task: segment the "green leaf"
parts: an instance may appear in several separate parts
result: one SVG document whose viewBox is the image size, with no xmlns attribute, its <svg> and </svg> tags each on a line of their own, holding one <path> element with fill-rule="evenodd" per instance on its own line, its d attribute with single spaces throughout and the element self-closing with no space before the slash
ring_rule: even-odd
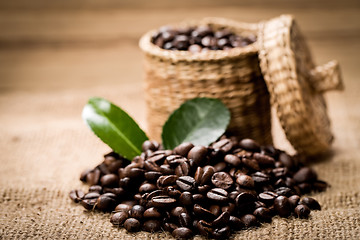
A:
<svg viewBox="0 0 360 240">
<path fill-rule="evenodd" d="M 83 109 L 82 116 L 84 120 L 90 128 L 99 138 L 116 152 L 126 158 L 131 159 L 141 153 L 141 147 L 143 142 L 148 139 L 146 135 L 132 118 L 123 110 L 105 99 L 93 97 L 95 98 L 90 98 L 88 102 Z"/>
<path fill-rule="evenodd" d="M 162 139 L 165 149 L 172 149 L 184 142 L 191 142 L 195 145 L 202 145 L 206 146 L 216 140 L 225 132 L 230 120 L 230 112 L 220 100 L 209 98 L 195 98 L 184 103 L 176 110 L 172 113 L 167 121 L 163 126 Z"/>
</svg>

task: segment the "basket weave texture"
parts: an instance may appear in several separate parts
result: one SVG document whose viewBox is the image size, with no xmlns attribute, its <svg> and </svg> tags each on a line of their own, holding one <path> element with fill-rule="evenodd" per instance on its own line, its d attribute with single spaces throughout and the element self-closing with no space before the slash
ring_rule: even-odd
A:
<svg viewBox="0 0 360 240">
<path fill-rule="evenodd" d="M 145 34 L 140 41 L 140 46 L 145 54 L 145 93 L 147 109 L 147 120 L 149 137 L 156 140 L 160 140 L 162 127 L 169 115 L 185 101 L 197 97 L 208 97 L 220 99 L 229 109 L 231 113 L 231 120 L 228 131 L 240 137 L 251 137 L 262 143 L 272 143 L 271 130 L 270 103 L 269 94 L 259 67 L 258 51 L 256 42 L 243 48 L 235 48 L 228 50 L 211 51 L 194 54 L 187 51 L 164 50 L 151 43 L 151 37 L 157 30 L 153 30 Z M 258 24 L 246 24 L 220 18 L 206 18 L 199 21 L 190 21 L 172 25 L 178 27 L 208 25 L 216 30 L 226 28 L 237 34 L 244 36 L 257 34 Z"/>
</svg>

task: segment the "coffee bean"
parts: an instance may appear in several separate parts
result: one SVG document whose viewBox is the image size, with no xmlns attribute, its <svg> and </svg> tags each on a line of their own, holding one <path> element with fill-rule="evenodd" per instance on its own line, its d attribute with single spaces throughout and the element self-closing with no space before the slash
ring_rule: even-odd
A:
<svg viewBox="0 0 360 240">
<path fill-rule="evenodd" d="M 239 230 L 243 228 L 244 226 L 244 224 L 238 217 L 234 216 L 230 216 L 229 219 L 229 225 L 232 229 L 237 230 Z"/>
<path fill-rule="evenodd" d="M 320 205 L 314 198 L 309 197 L 306 197 L 302 198 L 299 202 L 299 204 L 302 204 L 307 206 L 312 210 L 321 210 L 321 206 Z"/>
<path fill-rule="evenodd" d="M 270 191 L 265 191 L 267 192 L 260 193 L 258 196 L 259 200 L 269 206 L 270 205 L 272 205 L 276 197 L 277 199 L 278 195 L 278 194 L 275 193 Z"/>
<path fill-rule="evenodd" d="M 172 235 L 174 237 L 177 239 L 188 239 L 192 237 L 193 236 L 193 232 L 188 228 L 184 227 L 180 227 L 173 230 Z"/>
<path fill-rule="evenodd" d="M 188 160 L 184 157 L 180 155 L 171 155 L 166 158 L 166 162 L 173 168 L 177 167 L 180 163 L 185 162 Z"/>
<path fill-rule="evenodd" d="M 129 232 L 136 232 L 140 230 L 141 225 L 139 221 L 140 220 L 138 220 L 134 218 L 128 218 L 124 223 L 124 225 L 125 229 Z"/>
<path fill-rule="evenodd" d="M 143 217 L 143 214 L 145 210 L 145 208 L 143 206 L 139 205 L 134 205 L 130 211 L 129 212 L 129 216 L 133 218 L 140 219 L 144 218 Z"/>
<path fill-rule="evenodd" d="M 253 195 L 246 192 L 242 192 L 236 197 L 235 202 L 239 210 L 247 208 L 247 210 L 251 210 L 254 206 L 254 203 L 256 199 Z"/>
<path fill-rule="evenodd" d="M 161 218 L 162 216 L 162 215 L 157 208 L 151 207 L 147 209 L 143 212 L 143 217 L 146 218 Z"/>
<path fill-rule="evenodd" d="M 290 169 L 294 168 L 295 166 L 295 164 L 293 160 L 289 155 L 284 152 L 281 152 L 279 155 L 279 160 L 283 165 L 284 166 Z"/>
<path fill-rule="evenodd" d="M 217 163 L 215 166 L 214 164 L 214 168 L 215 172 L 219 172 L 224 171 L 227 166 L 228 165 L 224 162 L 221 162 Z"/>
<path fill-rule="evenodd" d="M 220 227 L 222 226 L 226 226 L 229 221 L 230 217 L 230 213 L 228 212 L 224 212 L 214 220 L 211 222 L 213 223 L 211 223 L 214 228 Z"/>
<path fill-rule="evenodd" d="M 228 203 L 227 205 L 223 206 L 222 205 L 221 211 L 224 212 L 230 212 L 228 213 L 233 214 L 236 208 L 237 208 L 235 204 L 233 203 Z M 249 207 L 247 206 L 243 205 L 245 206 L 243 207 Z M 251 204 L 248 205 L 251 207 Z"/>
<path fill-rule="evenodd" d="M 269 183 L 269 182 L 271 178 L 269 175 L 261 172 L 256 172 L 251 175 L 251 176 L 256 185 L 263 185 Z"/>
<path fill-rule="evenodd" d="M 94 170 L 88 173 L 85 178 L 86 183 L 88 183 L 90 185 L 98 185 L 100 179 L 100 175 L 101 173 L 99 169 L 94 169 Z"/>
<path fill-rule="evenodd" d="M 272 174 L 273 172 L 274 176 L 278 178 L 285 177 L 288 175 L 288 171 L 287 168 L 286 168 L 281 167 L 272 169 Z"/>
<path fill-rule="evenodd" d="M 151 220 L 148 220 L 143 223 L 143 228 L 142 226 L 143 230 L 144 230 L 148 232 L 156 232 L 160 230 L 161 228 L 161 224 L 159 220 L 153 219 L 149 219 Z"/>
<path fill-rule="evenodd" d="M 153 182 L 157 181 L 157 180 L 161 175 L 162 177 L 162 173 L 161 172 L 153 171 L 147 171 L 149 172 L 145 172 L 144 175 L 146 180 Z"/>
<path fill-rule="evenodd" d="M 227 195 L 228 195 L 227 191 L 221 188 L 213 188 L 206 194 L 207 198 L 211 200 L 216 202 L 223 203 L 227 201 L 228 201 L 228 199 Z"/>
<path fill-rule="evenodd" d="M 187 157 L 189 158 L 187 159 L 193 159 L 196 164 L 199 165 L 205 160 L 208 151 L 206 147 L 202 146 L 194 146 L 189 152 Z"/>
<path fill-rule="evenodd" d="M 203 186 L 198 186 L 198 189 L 199 193 L 207 193 L 211 188 L 211 186 L 209 185 L 201 185 Z"/>
<path fill-rule="evenodd" d="M 149 183 L 146 183 L 142 184 L 139 188 L 139 192 L 142 194 L 147 192 L 151 192 L 157 189 L 156 185 L 154 184 Z"/>
<path fill-rule="evenodd" d="M 213 144 L 212 147 L 215 149 L 219 149 L 223 151 L 224 153 L 228 153 L 233 147 L 233 142 L 229 139 L 223 139 Z"/>
<path fill-rule="evenodd" d="M 258 162 L 254 159 L 252 158 L 244 157 L 240 160 L 242 160 L 242 164 L 251 169 L 257 171 L 261 170 L 260 169 Z"/>
<path fill-rule="evenodd" d="M 196 44 L 193 44 L 189 46 L 188 51 L 189 51 L 193 53 L 197 53 L 201 52 L 202 48 L 200 45 Z"/>
<path fill-rule="evenodd" d="M 322 181 L 319 181 L 319 180 L 315 182 L 314 181 L 313 186 L 314 190 L 317 191 L 321 192 L 326 190 L 329 186 L 326 182 Z"/>
<path fill-rule="evenodd" d="M 189 151 L 195 146 L 192 143 L 186 142 L 184 143 L 183 143 L 174 148 L 174 153 L 180 155 L 184 157 L 188 156 Z"/>
<path fill-rule="evenodd" d="M 166 187 L 167 186 L 171 186 L 175 184 L 178 178 L 176 175 L 164 175 L 160 177 L 159 177 L 157 181 L 157 184 L 158 188 Z"/>
<path fill-rule="evenodd" d="M 94 207 L 100 194 L 96 192 L 91 192 L 84 195 L 83 200 L 80 202 L 82 206 L 88 210 L 92 210 Z"/>
<path fill-rule="evenodd" d="M 190 191 L 194 190 L 196 186 L 196 182 L 195 179 L 189 176 L 182 176 L 177 179 L 179 180 L 176 180 L 176 183 L 179 188 L 184 191 Z"/>
<path fill-rule="evenodd" d="M 219 228 L 215 229 L 212 233 L 212 235 L 211 233 L 212 238 L 217 239 L 225 239 L 229 238 L 231 231 L 229 226 L 225 226 L 227 227 Z"/>
<path fill-rule="evenodd" d="M 178 199 L 181 194 L 181 192 L 175 188 L 171 186 L 169 186 L 165 188 L 165 191 L 167 195 L 170 195 L 168 196 Z"/>
<path fill-rule="evenodd" d="M 170 222 L 164 222 L 163 225 L 165 231 L 172 232 L 179 227 L 178 226 L 178 225 L 175 224 Z"/>
<path fill-rule="evenodd" d="M 156 196 L 151 199 L 151 204 L 153 207 L 160 208 L 170 208 L 176 203 L 176 199 L 168 197 L 169 196 L 163 195 L 159 195 L 161 196 Z"/>
<path fill-rule="evenodd" d="M 231 188 L 233 184 L 233 180 L 231 176 L 228 173 L 224 172 L 217 172 L 215 173 L 214 173 L 211 179 L 211 180 L 215 187 L 226 189 L 224 190 Z"/>
<path fill-rule="evenodd" d="M 197 184 L 200 184 L 204 173 L 203 168 L 199 167 L 196 169 L 196 171 L 194 177 L 195 180 Z"/>
<path fill-rule="evenodd" d="M 219 205 L 211 205 L 209 208 L 209 210 L 213 215 L 217 217 L 218 216 L 221 214 L 221 209 Z"/>
<path fill-rule="evenodd" d="M 256 218 L 263 222 L 271 222 L 272 216 L 272 215 L 269 209 L 264 207 L 259 207 L 258 209 L 257 207 L 253 213 L 254 216 L 256 216 Z"/>
<path fill-rule="evenodd" d="M 176 206 L 178 207 L 173 208 L 170 213 L 171 215 L 172 216 L 177 218 L 179 217 L 181 213 L 187 213 L 187 209 L 186 208 L 181 206 Z"/>
<path fill-rule="evenodd" d="M 251 214 L 246 214 L 242 216 L 241 216 L 240 220 L 242 221 L 245 226 L 246 227 L 257 226 L 258 224 L 258 222 L 255 216 Z"/>
<path fill-rule="evenodd" d="M 118 204 L 115 209 L 116 212 L 124 212 L 128 213 L 129 211 L 132 207 L 132 205 L 121 203 L 122 204 Z"/>
<path fill-rule="evenodd" d="M 235 155 L 231 154 L 227 154 L 224 158 L 224 161 L 228 163 L 233 166 L 237 167 L 241 165 L 241 161 L 240 158 Z"/>
<path fill-rule="evenodd" d="M 142 149 L 144 152 L 148 150 L 155 151 L 157 151 L 159 147 L 159 143 L 158 143 L 155 141 L 146 140 L 142 145 Z"/>
<path fill-rule="evenodd" d="M 182 193 L 179 198 L 179 202 L 184 206 L 191 206 L 193 203 L 193 197 L 191 193 L 186 191 Z"/>
<path fill-rule="evenodd" d="M 128 214 L 129 213 L 121 211 L 123 212 L 117 212 L 112 215 L 110 219 L 110 221 L 113 225 L 118 226 L 124 225 L 123 224 L 128 217 Z"/>
<path fill-rule="evenodd" d="M 179 222 L 181 227 L 184 227 L 191 228 L 192 224 L 192 220 L 190 216 L 187 212 L 184 212 L 179 215 Z"/>
<path fill-rule="evenodd" d="M 253 157 L 259 164 L 259 165 L 267 167 L 267 166 L 271 167 L 275 165 L 275 161 L 273 157 L 268 156 L 257 152 L 256 151 L 253 155 Z"/>
<path fill-rule="evenodd" d="M 299 218 L 307 218 L 309 216 L 310 212 L 310 208 L 306 205 L 301 204 L 297 206 L 296 206 L 294 210 L 295 215 Z"/>
<path fill-rule="evenodd" d="M 312 169 L 307 167 L 303 167 L 295 173 L 293 177 L 296 182 L 300 183 L 307 182 L 311 182 L 316 180 L 317 179 L 317 175 Z"/>
<path fill-rule="evenodd" d="M 244 174 L 245 175 L 238 175 L 237 180 L 236 178 L 236 183 L 237 183 L 242 187 L 249 188 L 253 188 L 254 186 L 254 182 L 253 178 L 249 176 Z"/>
<path fill-rule="evenodd" d="M 164 191 L 162 190 L 155 190 L 151 192 L 146 196 L 146 200 L 151 200 L 153 197 L 163 195 L 164 193 Z"/>
<path fill-rule="evenodd" d="M 102 186 L 105 187 L 114 187 L 118 186 L 119 182 L 119 177 L 115 174 L 109 174 L 102 176 L 100 180 Z"/>
<path fill-rule="evenodd" d="M 291 213 L 291 206 L 289 201 L 287 197 L 283 196 L 278 196 L 274 201 L 274 207 L 276 211 L 279 215 L 279 216 L 284 217 L 288 217 Z"/>
<path fill-rule="evenodd" d="M 294 209 L 298 204 L 300 200 L 300 197 L 297 195 L 293 195 L 288 198 L 290 203 L 291 208 Z"/>
<path fill-rule="evenodd" d="M 239 146 L 244 149 L 250 151 L 255 152 L 259 152 L 261 151 L 260 146 L 257 142 L 252 139 L 244 138 L 246 139 L 242 139 L 239 143 Z"/>
<path fill-rule="evenodd" d="M 199 220 L 197 223 L 197 228 L 200 234 L 206 237 L 210 236 L 211 235 L 213 230 L 211 226 L 212 225 L 207 222 L 203 220 Z"/>
<path fill-rule="evenodd" d="M 293 192 L 290 188 L 286 187 L 281 187 L 274 190 L 274 191 L 277 195 L 281 196 L 280 195 L 289 197 L 289 196 L 293 194 Z"/>
<path fill-rule="evenodd" d="M 197 204 L 195 204 L 193 208 L 193 210 L 195 214 L 196 215 L 201 218 L 207 220 L 211 221 L 215 219 L 215 216 L 208 210 L 204 208 Z"/>
<path fill-rule="evenodd" d="M 76 203 L 77 203 L 82 200 L 85 195 L 83 191 L 81 190 L 72 190 L 69 194 L 70 199 L 74 201 Z"/>
<path fill-rule="evenodd" d="M 91 186 L 90 186 L 88 191 L 90 192 L 94 192 L 101 193 L 102 191 L 102 187 L 99 185 L 93 185 Z"/>
<path fill-rule="evenodd" d="M 112 211 L 116 205 L 116 195 L 112 193 L 105 193 L 98 197 L 98 198 L 96 202 L 96 208 L 102 211 Z"/>
<path fill-rule="evenodd" d="M 189 175 L 190 171 L 190 166 L 188 162 L 186 161 L 185 161 L 181 163 L 176 167 L 175 172 L 175 174 L 178 176 L 185 176 Z"/>
</svg>

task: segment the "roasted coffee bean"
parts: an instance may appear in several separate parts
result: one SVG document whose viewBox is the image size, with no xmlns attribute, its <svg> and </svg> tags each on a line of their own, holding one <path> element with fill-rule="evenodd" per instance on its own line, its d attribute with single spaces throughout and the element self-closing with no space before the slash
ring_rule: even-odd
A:
<svg viewBox="0 0 360 240">
<path fill-rule="evenodd" d="M 111 173 L 108 169 L 106 164 L 104 163 L 102 163 L 96 167 L 100 170 L 101 174 L 102 175 L 106 175 Z"/>
<path fill-rule="evenodd" d="M 293 178 L 296 182 L 300 183 L 307 182 L 311 182 L 316 180 L 317 178 L 317 174 L 311 168 L 307 167 L 303 167 L 294 174 Z"/>
<path fill-rule="evenodd" d="M 186 142 L 184 143 L 183 143 L 174 148 L 174 153 L 180 155 L 184 157 L 188 156 L 189 151 L 195 146 L 192 143 Z"/>
<path fill-rule="evenodd" d="M 168 196 L 178 199 L 181 194 L 181 192 L 175 188 L 171 186 L 169 186 L 165 188 L 165 191 L 167 195 L 170 195 Z"/>
<path fill-rule="evenodd" d="M 264 173 L 260 172 L 256 172 L 251 175 L 251 176 L 256 185 L 263 185 L 269 183 L 269 182 L 271 178 L 270 176 Z"/>
<path fill-rule="evenodd" d="M 226 226 L 226 227 L 214 229 L 214 230 L 211 235 L 212 238 L 217 239 L 225 239 L 229 238 L 229 237 L 231 233 L 230 227 L 228 226 Z"/>
<path fill-rule="evenodd" d="M 300 200 L 300 197 L 297 195 L 293 195 L 288 198 L 290 203 L 291 208 L 294 209 L 298 204 Z"/>
<path fill-rule="evenodd" d="M 164 175 L 160 177 L 159 177 L 157 181 L 157 184 L 158 188 L 166 187 L 167 186 L 171 186 L 175 184 L 178 178 L 176 175 Z"/>
<path fill-rule="evenodd" d="M 157 208 L 151 207 L 147 209 L 143 212 L 143 217 L 146 218 L 161 218 L 162 216 L 162 215 Z"/>
<path fill-rule="evenodd" d="M 266 207 L 266 204 L 260 201 L 255 201 L 254 205 L 255 203 L 255 209 L 258 208 L 262 207 Z"/>
<path fill-rule="evenodd" d="M 299 218 L 307 218 L 309 216 L 310 212 L 310 208 L 306 205 L 300 204 L 301 205 L 297 205 L 294 210 L 295 216 L 297 216 Z"/>
<path fill-rule="evenodd" d="M 255 216 L 251 214 L 246 214 L 242 216 L 241 215 L 240 219 L 243 223 L 245 226 L 246 227 L 257 226 L 258 224 L 258 222 Z"/>
<path fill-rule="evenodd" d="M 280 167 L 282 168 L 276 168 L 272 169 L 272 173 L 273 173 L 275 177 L 279 178 L 282 177 L 286 177 L 288 173 L 288 172 L 287 168 Z"/>
<path fill-rule="evenodd" d="M 176 199 L 168 197 L 169 196 L 163 195 L 159 195 L 161 196 L 156 196 L 151 199 L 151 204 L 152 206 L 160 209 L 163 208 L 170 208 L 176 203 Z"/>
<path fill-rule="evenodd" d="M 236 207 L 237 206 L 233 203 L 228 203 L 227 205 L 223 206 L 222 205 L 221 211 L 224 212 L 229 212 L 231 214 L 235 211 Z M 251 204 L 248 205 L 251 207 Z M 243 205 L 246 207 L 248 206 Z"/>
<path fill-rule="evenodd" d="M 227 195 L 228 195 L 227 191 L 221 188 L 213 188 L 206 194 L 207 198 L 211 200 L 216 202 L 223 203 L 227 201 L 228 201 L 228 199 Z"/>
<path fill-rule="evenodd" d="M 238 177 L 236 179 L 236 183 L 238 183 L 241 187 L 248 188 L 253 188 L 255 184 L 254 183 L 254 182 L 253 178 L 247 175 L 243 174 L 244 175 L 238 175 Z"/>
<path fill-rule="evenodd" d="M 182 204 L 184 206 L 191 206 L 193 203 L 193 197 L 191 193 L 186 191 L 184 192 L 180 195 L 179 200 L 180 204 Z"/>
<path fill-rule="evenodd" d="M 181 163 L 176 167 L 175 172 L 175 174 L 178 176 L 185 176 L 189 175 L 190 171 L 190 166 L 188 162 L 186 161 L 185 161 Z"/>
<path fill-rule="evenodd" d="M 204 172 L 202 167 L 198 167 L 196 170 L 194 177 L 195 180 L 197 184 L 200 184 L 203 176 Z"/>
<path fill-rule="evenodd" d="M 321 206 L 320 205 L 314 198 L 309 197 L 306 197 L 302 198 L 299 202 L 299 204 L 302 204 L 307 206 L 312 210 L 321 210 Z"/>
<path fill-rule="evenodd" d="M 112 211 L 116 205 L 116 195 L 112 193 L 105 193 L 98 197 L 96 203 L 96 208 L 102 211 Z"/>
<path fill-rule="evenodd" d="M 215 166 L 214 164 L 214 168 L 215 172 L 219 172 L 224 171 L 227 166 L 228 165 L 224 162 L 221 162 L 217 163 Z"/>
<path fill-rule="evenodd" d="M 145 208 L 143 206 L 139 205 L 134 205 L 130 211 L 129 212 L 129 216 L 133 218 L 140 219 L 144 218 L 143 217 L 143 214 L 145 210 Z"/>
<path fill-rule="evenodd" d="M 141 223 L 137 219 L 133 218 L 128 218 L 124 223 L 124 225 L 125 229 L 129 232 L 135 232 L 139 231 L 141 227 Z"/>
<path fill-rule="evenodd" d="M 191 228 L 192 224 L 192 220 L 190 216 L 187 212 L 184 212 L 180 214 L 179 217 L 179 222 L 181 227 L 186 227 Z"/>
<path fill-rule="evenodd" d="M 250 151 L 255 152 L 259 152 L 261 151 L 260 146 L 257 142 L 252 139 L 244 138 L 246 139 L 242 139 L 239 143 L 239 146 L 244 149 Z"/>
<path fill-rule="evenodd" d="M 231 154 L 227 154 L 224 158 L 224 161 L 228 163 L 233 166 L 238 167 L 241 165 L 241 161 L 240 158 L 235 155 Z"/>
<path fill-rule="evenodd" d="M 284 152 L 281 152 L 279 155 L 279 160 L 283 165 L 284 166 L 290 169 L 294 168 L 295 166 L 295 164 L 293 160 L 289 155 Z"/>
<path fill-rule="evenodd" d="M 92 210 L 94 207 L 100 194 L 96 192 L 91 192 L 84 195 L 83 200 L 80 202 L 82 206 L 88 210 Z"/>
<path fill-rule="evenodd" d="M 253 207 L 254 209 L 254 204 L 256 200 L 256 199 L 253 195 L 246 192 L 242 192 L 236 197 L 235 202 L 239 210 L 244 211 L 242 210 L 246 210 L 250 211 Z"/>
<path fill-rule="evenodd" d="M 115 209 L 115 212 L 124 212 L 128 213 L 129 211 L 132 207 L 132 205 L 121 203 L 122 204 L 118 204 Z"/>
<path fill-rule="evenodd" d="M 273 167 L 275 165 L 275 161 L 274 158 L 271 157 L 260 153 L 255 152 L 253 155 L 253 157 L 259 164 L 259 165 L 267 167 Z"/>
<path fill-rule="evenodd" d="M 184 157 L 180 155 L 171 155 L 166 158 L 166 162 L 173 168 L 177 167 L 180 163 L 187 161 L 188 160 Z"/>
<path fill-rule="evenodd" d="M 114 187 L 118 186 L 119 182 L 119 177 L 115 174 L 107 174 L 103 176 L 102 176 L 100 180 L 102 188 L 103 187 Z"/>
<path fill-rule="evenodd" d="M 230 151 L 233 147 L 233 142 L 229 139 L 223 139 L 219 141 L 214 143 L 212 146 L 214 149 L 219 149 L 223 151 L 225 153 L 231 152 Z"/>
<path fill-rule="evenodd" d="M 279 216 L 284 217 L 288 217 L 291 213 L 291 206 L 289 201 L 287 197 L 283 196 L 278 196 L 274 201 L 274 207 L 276 211 L 279 215 Z"/>
<path fill-rule="evenodd" d="M 213 174 L 214 176 L 215 171 L 214 167 L 208 165 L 204 167 L 203 168 L 204 172 L 200 181 L 200 184 L 203 185 L 209 183 L 212 178 Z"/>
<path fill-rule="evenodd" d="M 213 174 L 211 180 L 214 185 L 215 186 L 219 188 L 228 189 L 233 186 L 233 180 L 231 176 L 228 173 L 224 172 L 217 172 Z"/>
<path fill-rule="evenodd" d="M 130 178 L 126 177 L 122 178 L 119 180 L 119 186 L 125 189 L 129 189 L 127 188 L 132 187 L 131 184 L 132 186 L 132 180 Z"/>
<path fill-rule="evenodd" d="M 269 206 L 270 205 L 272 205 L 276 197 L 277 199 L 278 195 L 278 194 L 275 193 L 270 191 L 265 191 L 267 192 L 260 193 L 258 196 L 259 200 Z"/>
<path fill-rule="evenodd" d="M 179 217 L 181 213 L 187 213 L 187 212 L 186 208 L 181 206 L 176 206 L 178 207 L 173 208 L 170 213 L 171 215 L 172 216 L 177 218 Z"/>
<path fill-rule="evenodd" d="M 208 220 L 211 221 L 215 219 L 215 216 L 208 210 L 204 208 L 197 204 L 195 204 L 193 208 L 193 210 L 195 214 L 196 215 L 202 219 Z"/>
<path fill-rule="evenodd" d="M 91 192 L 96 192 L 101 193 L 103 189 L 102 188 L 100 185 L 93 185 L 91 186 L 90 186 L 88 191 Z"/>
<path fill-rule="evenodd" d="M 207 222 L 203 220 L 199 220 L 197 223 L 197 229 L 201 235 L 202 235 L 206 237 L 207 237 L 211 235 L 213 230 L 211 226 L 212 225 Z"/>
<path fill-rule="evenodd" d="M 159 165 L 155 162 L 154 161 L 146 160 L 144 163 L 144 165 L 145 169 L 149 171 L 160 172 L 160 170 L 161 170 Z M 165 158 L 165 155 L 164 156 Z"/>
<path fill-rule="evenodd" d="M 156 232 L 160 230 L 161 228 L 161 222 L 159 220 L 153 219 L 149 219 L 151 220 L 148 220 L 143 223 L 143 228 L 142 226 L 143 230 L 144 230 L 148 232 Z"/>
<path fill-rule="evenodd" d="M 312 185 L 310 183 L 304 182 L 305 183 L 300 183 L 297 185 L 299 188 L 301 192 L 302 193 L 304 194 L 310 192 L 311 190 Z"/>
<path fill-rule="evenodd" d="M 139 187 L 139 191 L 142 195 L 143 194 L 147 192 L 151 192 L 155 190 L 157 190 L 157 188 L 155 184 L 149 183 L 145 183 L 143 184 Z"/>
<path fill-rule="evenodd" d="M 274 190 L 274 191 L 277 195 L 286 196 L 288 197 L 292 195 L 293 193 L 293 192 L 290 188 L 286 187 L 281 187 Z"/>
<path fill-rule="evenodd" d="M 243 228 L 244 226 L 244 224 L 238 217 L 234 216 L 230 216 L 229 219 L 229 225 L 232 229 L 237 230 L 239 230 Z"/>
<path fill-rule="evenodd" d="M 162 174 L 167 175 L 171 175 L 175 174 L 175 170 L 174 169 L 169 166 L 171 165 L 165 164 L 164 164 L 160 166 L 160 170 Z"/>
<path fill-rule="evenodd" d="M 144 174 L 144 170 L 140 168 L 136 167 L 132 168 L 130 168 L 125 170 L 125 176 L 130 178 L 131 179 L 139 179 L 143 178 Z"/>
<path fill-rule="evenodd" d="M 191 229 L 184 227 L 180 227 L 175 229 L 172 231 L 172 236 L 176 238 L 177 239 L 188 239 L 192 237 L 193 235 L 193 233 Z"/>
<path fill-rule="evenodd" d="M 218 217 L 221 213 L 221 209 L 219 205 L 212 205 L 209 207 L 209 211 L 215 216 Z"/>
<path fill-rule="evenodd" d="M 162 190 L 155 190 L 151 192 L 146 196 L 146 200 L 150 200 L 154 197 L 157 196 L 164 195 L 164 191 Z"/>
<path fill-rule="evenodd" d="M 226 226 L 229 221 L 230 215 L 230 213 L 226 211 L 224 212 L 218 216 L 215 220 L 212 221 L 211 225 L 215 228 L 221 227 L 222 226 Z"/>
<path fill-rule="evenodd" d="M 85 178 L 86 184 L 87 182 L 90 186 L 93 185 L 98 185 L 100 179 L 100 175 L 101 173 L 99 169 L 94 169 L 94 170 L 88 173 Z"/>
<path fill-rule="evenodd" d="M 159 147 L 159 143 L 155 141 L 147 140 L 142 144 L 142 149 L 144 152 L 148 150 L 155 151 L 157 151 Z"/>
<path fill-rule="evenodd" d="M 77 203 L 83 199 L 85 195 L 83 191 L 81 190 L 72 190 L 69 194 L 69 196 L 71 199 L 72 200 L 76 203 Z"/>
<path fill-rule="evenodd" d="M 88 169 L 84 170 L 83 172 L 81 172 L 80 176 L 80 180 L 84 182 L 88 182 L 86 180 L 88 174 L 94 170 L 92 169 Z"/>
<path fill-rule="evenodd" d="M 257 207 L 253 213 L 254 217 L 255 215 L 257 219 L 262 222 L 271 222 L 272 216 L 272 215 L 269 209 L 264 207 L 259 207 L 258 209 Z"/>
<path fill-rule="evenodd" d="M 159 177 L 163 175 L 162 174 L 161 172 L 151 171 L 146 172 L 144 173 L 145 179 L 152 182 L 156 182 Z"/>
<path fill-rule="evenodd" d="M 201 204 L 206 200 L 206 197 L 202 194 L 193 194 L 193 199 L 194 203 Z"/>
<path fill-rule="evenodd" d="M 321 192 L 326 190 L 329 186 L 326 182 L 322 181 L 319 181 L 319 180 L 313 183 L 313 188 L 316 192 L 317 191 Z"/>
<path fill-rule="evenodd" d="M 202 146 L 194 146 L 189 152 L 187 157 L 189 158 L 187 159 L 193 159 L 196 164 L 196 165 L 200 165 L 206 158 L 208 151 L 206 147 Z"/>
<path fill-rule="evenodd" d="M 170 222 L 164 222 L 163 225 L 165 231 L 172 232 L 179 227 L 178 226 L 178 225 L 175 224 Z"/>
<path fill-rule="evenodd" d="M 251 169 L 257 171 L 261 170 L 260 169 L 258 162 L 254 159 L 253 158 L 243 157 L 242 160 L 242 164 Z"/>
<path fill-rule="evenodd" d="M 129 213 L 121 211 L 123 212 L 117 212 L 112 215 L 110 219 L 110 221 L 113 225 L 118 226 L 124 225 L 123 224 L 128 217 L 128 214 Z"/>
<path fill-rule="evenodd" d="M 189 176 L 182 176 L 177 179 L 179 180 L 176 180 L 176 183 L 179 188 L 184 191 L 190 191 L 194 190 L 196 186 L 196 182 L 195 179 Z"/>
</svg>

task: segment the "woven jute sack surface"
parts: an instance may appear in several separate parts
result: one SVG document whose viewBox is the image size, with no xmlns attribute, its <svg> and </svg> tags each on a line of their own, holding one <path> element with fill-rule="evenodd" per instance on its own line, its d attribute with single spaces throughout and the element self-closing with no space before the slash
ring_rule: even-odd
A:
<svg viewBox="0 0 360 240">
<path fill-rule="evenodd" d="M 164 232 L 152 234 L 144 232 L 129 234 L 123 229 L 113 227 L 109 220 L 110 214 L 85 211 L 82 206 L 72 203 L 68 196 L 70 190 L 77 188 L 88 189 L 79 181 L 79 175 L 84 169 L 94 167 L 102 161 L 102 155 L 111 151 L 92 134 L 81 120 L 79 113 L 89 97 L 95 91 L 85 90 L 78 91 L 71 90 L 64 92 L 20 92 L 4 93 L 0 95 L 0 111 L 5 114 L 0 118 L 0 159 L 1 163 L 0 174 L 0 239 L 173 239 L 170 234 Z M 312 211 L 309 219 L 297 219 L 292 217 L 288 219 L 275 217 L 272 223 L 237 232 L 233 239 L 359 239 L 360 233 L 360 151 L 358 147 L 360 142 L 358 118 L 341 116 L 359 116 L 359 109 L 354 107 L 351 113 L 344 112 L 342 101 L 337 97 L 330 103 L 338 102 L 338 107 L 334 109 L 331 116 L 336 124 L 334 130 L 335 139 L 334 146 L 334 154 L 313 165 L 320 179 L 327 181 L 332 186 L 327 191 L 311 195 L 322 204 L 322 211 Z M 131 100 L 119 94 L 119 90 L 109 86 L 102 91 L 96 90 L 97 94 L 108 98 L 118 103 L 126 104 L 137 110 L 134 117 L 138 119 L 142 117 L 141 109 L 144 109 L 144 103 L 139 100 Z M 139 93 L 139 86 L 134 85 L 121 89 L 135 95 Z M 32 108 L 24 108 L 24 101 Z M 276 127 L 275 136 L 281 131 Z M 196 235 L 195 239 L 204 239 Z"/>
<path fill-rule="evenodd" d="M 228 131 L 240 137 L 251 137 L 262 143 L 272 143 L 271 133 L 270 106 L 269 94 L 260 70 L 256 42 L 243 48 L 235 48 L 224 51 L 210 51 L 194 54 L 188 51 L 182 51 L 164 50 L 150 42 L 157 30 L 151 30 L 140 39 L 140 46 L 145 54 L 145 95 L 146 99 L 148 132 L 150 138 L 160 141 L 162 127 L 169 115 L 185 101 L 197 97 L 208 97 L 220 99 L 229 109 L 231 113 L 231 120 Z M 225 28 L 241 36 L 257 35 L 258 24 L 248 24 L 220 18 L 206 18 L 198 21 L 187 21 L 172 25 L 173 28 L 191 27 L 207 25 L 216 30 Z"/>
</svg>

